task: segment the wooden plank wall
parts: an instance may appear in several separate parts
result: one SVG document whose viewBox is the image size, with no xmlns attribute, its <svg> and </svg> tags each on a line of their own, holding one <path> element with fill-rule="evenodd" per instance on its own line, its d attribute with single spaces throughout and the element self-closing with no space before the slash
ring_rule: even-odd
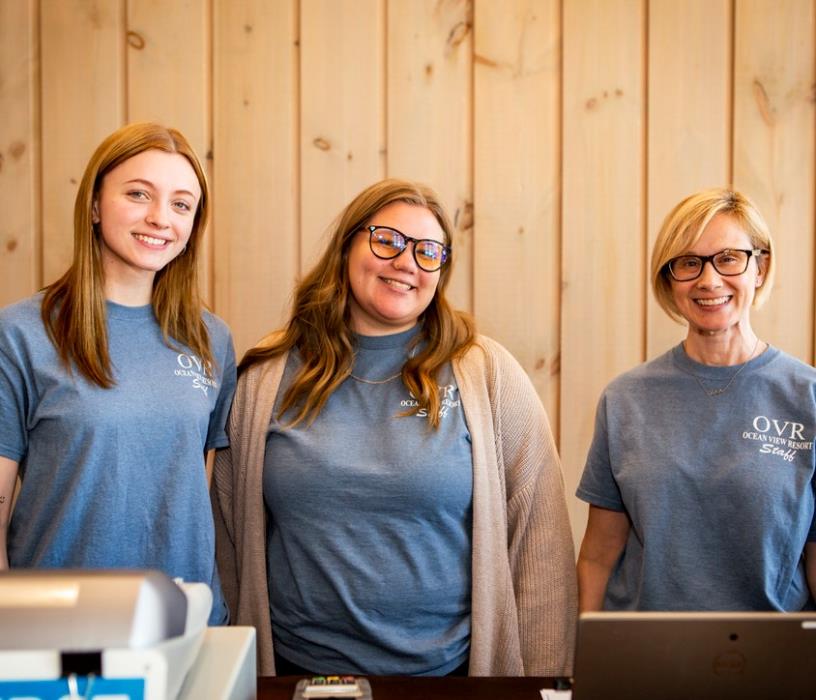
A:
<svg viewBox="0 0 816 700">
<path fill-rule="evenodd" d="M 664 214 L 680 197 L 703 187 L 732 183 L 756 199 L 778 238 L 780 272 L 775 293 L 755 322 L 764 338 L 808 362 L 814 362 L 816 273 L 814 138 L 814 0 L 174 0 L 0 0 L 0 305 L 23 297 L 59 276 L 70 260 L 73 197 L 86 160 L 102 137 L 128 120 L 156 119 L 181 127 L 207 163 L 216 201 L 202 268 L 206 297 L 232 327 L 239 353 L 284 319 L 295 279 L 312 262 L 340 208 L 361 188 L 385 175 L 418 178 L 438 188 L 456 221 L 456 269 L 451 293 L 456 304 L 474 313 L 482 330 L 505 343 L 528 371 L 549 412 L 560 446 L 569 493 L 580 476 L 600 390 L 613 376 L 668 349 L 684 331 L 665 317 L 650 296 L 647 281 L 649 252 Z M 584 528 L 585 509 L 569 495 L 576 541 Z"/>
</svg>

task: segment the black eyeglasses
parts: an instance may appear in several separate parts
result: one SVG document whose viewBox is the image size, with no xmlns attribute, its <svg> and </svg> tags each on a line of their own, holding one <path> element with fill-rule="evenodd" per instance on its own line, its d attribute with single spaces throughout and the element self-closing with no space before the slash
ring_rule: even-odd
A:
<svg viewBox="0 0 816 700">
<path fill-rule="evenodd" d="M 371 251 L 375 256 L 381 259 L 392 259 L 397 257 L 405 251 L 409 243 L 413 243 L 413 258 L 420 269 L 427 272 L 433 272 L 438 270 L 450 260 L 451 254 L 451 247 L 432 239 L 416 239 L 406 235 L 395 229 L 388 227 L 371 225 L 366 228 L 369 232 L 369 243 Z"/>
<path fill-rule="evenodd" d="M 664 267 L 676 281 L 690 281 L 699 277 L 702 273 L 706 263 L 710 262 L 717 273 L 723 276 L 737 276 L 743 274 L 747 269 L 749 261 L 753 257 L 768 253 L 770 251 L 759 249 L 725 249 L 717 253 L 709 256 L 690 255 L 682 255 L 669 260 Z"/>
</svg>

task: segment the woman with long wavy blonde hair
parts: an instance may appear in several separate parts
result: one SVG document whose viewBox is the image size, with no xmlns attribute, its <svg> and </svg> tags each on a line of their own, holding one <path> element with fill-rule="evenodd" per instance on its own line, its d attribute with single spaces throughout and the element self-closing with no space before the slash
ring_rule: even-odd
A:
<svg viewBox="0 0 816 700">
<path fill-rule="evenodd" d="M 226 613 L 214 563 L 214 533 L 208 505 L 204 453 L 227 443 L 224 427 L 235 383 L 235 363 L 230 334 L 223 322 L 203 309 L 197 282 L 198 255 L 209 208 L 208 183 L 196 154 L 180 131 L 152 123 L 136 123 L 117 130 L 99 145 L 86 167 L 75 201 L 73 263 L 64 275 L 35 296 L 0 310 L 0 568 L 157 568 L 172 576 L 209 584 L 215 593 L 211 622 L 225 622 Z M 13 514 L 9 504 L 17 475 L 22 481 Z"/>
<path fill-rule="evenodd" d="M 572 547 L 559 462 L 544 410 L 525 372 L 500 345 L 476 333 L 472 319 L 450 307 L 445 297 L 453 260 L 452 226 L 436 194 L 423 184 L 387 179 L 363 190 L 340 214 L 322 257 L 297 286 L 289 322 L 244 356 L 229 425 L 231 447 L 217 454 L 211 492 L 216 523 L 218 564 L 233 621 L 257 628 L 260 674 L 341 673 L 428 675 L 563 675 L 570 670 L 576 597 Z"/>
</svg>

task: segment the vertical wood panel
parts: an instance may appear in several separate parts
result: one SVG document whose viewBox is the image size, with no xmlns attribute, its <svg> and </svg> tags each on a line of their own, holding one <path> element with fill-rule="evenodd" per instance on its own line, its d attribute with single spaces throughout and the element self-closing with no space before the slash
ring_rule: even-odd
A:
<svg viewBox="0 0 816 700">
<path fill-rule="evenodd" d="M 389 0 L 387 12 L 387 106 L 388 117 L 387 140 L 387 170 L 389 176 L 420 180 L 433 187 L 439 194 L 455 222 L 454 271 L 448 291 L 454 306 L 472 310 L 472 145 L 471 141 L 472 67 L 471 0 Z"/>
<path fill-rule="evenodd" d="M 124 9 L 121 0 L 43 0 L 41 6 L 42 105 L 43 281 L 48 284 L 63 273 L 71 261 L 73 246 L 73 206 L 77 188 L 86 164 L 99 142 L 123 123 L 123 43 Z"/>
<path fill-rule="evenodd" d="M 740 0 L 736 5 L 735 65 L 734 180 L 736 187 L 752 197 L 769 224 L 777 246 L 777 277 L 773 293 L 765 308 L 753 315 L 754 325 L 762 338 L 807 362 L 813 361 L 814 323 L 813 289 L 814 263 L 814 10 L 812 2 L 801 0 Z"/>
<path fill-rule="evenodd" d="M 214 15 L 214 154 L 215 230 L 220 232 L 215 242 L 215 309 L 231 326 L 239 356 L 263 335 L 283 321 L 297 267 L 298 246 L 297 93 L 297 12 L 294 0 L 216 0 Z"/>
<path fill-rule="evenodd" d="M 602 388 L 616 375 L 643 360 L 645 308 L 645 246 L 643 189 L 644 135 L 644 5 L 636 0 L 572 0 L 564 5 L 563 205 L 562 214 L 563 256 L 561 423 L 561 449 L 568 495 L 574 492 L 584 464 L 593 429 L 595 407 Z M 576 543 L 582 538 L 587 508 L 572 497 L 569 502 Z"/>
<path fill-rule="evenodd" d="M 188 139 L 207 169 L 210 164 L 211 139 L 210 124 L 211 105 L 210 34 L 210 0 L 128 0 L 127 35 L 127 121 L 156 121 L 179 129 Z M 202 291 L 207 299 L 211 299 L 210 273 L 212 234 L 211 229 L 205 233 L 206 238 L 200 267 Z"/>
<path fill-rule="evenodd" d="M 363 188 L 382 178 L 385 172 L 384 21 L 384 0 L 301 0 L 301 69 L 303 77 L 301 92 L 301 219 L 302 241 L 301 271 L 310 268 L 326 239 L 324 234 L 342 208 Z"/>
<path fill-rule="evenodd" d="M 39 191 L 37 179 L 38 122 L 37 105 L 37 7 L 34 0 L 0 3 L 0 124 L 0 210 L 3 214 L 0 220 L 0 307 L 33 293 L 39 285 L 39 271 L 37 231 L 39 226 Z"/>
<path fill-rule="evenodd" d="M 648 176 L 648 253 L 646 273 L 654 242 L 663 220 L 673 206 L 687 195 L 705 188 L 728 185 L 730 168 L 731 76 L 731 0 L 689 0 L 679 3 L 674 0 L 651 0 L 649 5 Z M 656 357 L 685 337 L 686 327 L 673 322 L 658 305 L 647 287 L 647 356 Z"/>
<path fill-rule="evenodd" d="M 560 4 L 555 0 L 516 0 L 499 3 L 488 0 L 477 0 L 475 5 L 474 132 L 474 311 L 483 330 L 507 346 L 529 374 L 547 409 L 554 429 L 558 428 L 560 261 L 559 228 L 560 200 Z"/>
<path fill-rule="evenodd" d="M 332 218 L 355 192 L 383 174 L 421 179 L 436 188 L 457 220 L 452 298 L 455 305 L 474 310 L 481 328 L 507 345 L 529 372 L 558 426 L 568 490 L 573 491 L 583 467 L 598 395 L 610 378 L 671 345 L 685 333 L 659 312 L 646 285 L 648 255 L 662 217 L 687 193 L 732 179 L 759 203 L 779 244 L 780 275 L 768 308 L 754 315 L 759 334 L 786 350 L 812 362 L 816 329 L 814 318 L 814 2 L 805 0 L 507 0 L 375 0 L 0 0 L 0 206 L 0 303 L 9 303 L 61 274 L 71 259 L 73 199 L 83 167 L 99 140 L 127 119 L 153 118 L 179 125 L 203 156 L 211 149 L 216 237 L 212 261 L 215 308 L 233 327 L 239 354 L 285 317 L 293 284 Z M 575 537 L 581 537 L 586 510 L 569 494 Z M 32 62 L 41 43 L 41 76 Z"/>
</svg>

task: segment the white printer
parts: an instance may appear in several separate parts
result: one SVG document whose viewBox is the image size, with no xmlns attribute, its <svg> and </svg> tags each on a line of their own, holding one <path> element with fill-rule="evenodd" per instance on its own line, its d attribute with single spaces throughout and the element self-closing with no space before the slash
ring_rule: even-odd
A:
<svg viewBox="0 0 816 700">
<path fill-rule="evenodd" d="M 247 627 L 206 628 L 213 598 L 208 585 L 175 583 L 159 571 L 14 570 L 0 573 L 0 699 L 72 700 L 83 698 L 102 700 L 185 700 L 192 697 L 231 700 L 253 700 L 256 695 L 255 658 L 255 630 Z"/>
</svg>

